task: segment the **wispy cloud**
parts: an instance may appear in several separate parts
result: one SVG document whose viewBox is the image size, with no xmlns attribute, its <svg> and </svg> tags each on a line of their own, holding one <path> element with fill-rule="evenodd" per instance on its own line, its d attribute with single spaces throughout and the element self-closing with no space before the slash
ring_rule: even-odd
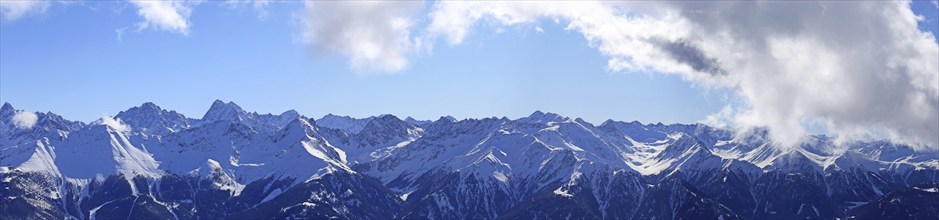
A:
<svg viewBox="0 0 939 220">
<path fill-rule="evenodd" d="M 5 21 L 14 21 L 24 17 L 31 14 L 40 14 L 45 12 L 51 5 L 53 1 L 37 0 L 12 0 L 8 1 L 0 1 L 0 14 Z"/>
<path fill-rule="evenodd" d="M 121 28 L 115 29 L 115 31 L 117 38 L 118 41 L 123 41 L 123 37 L 124 33 L 125 32 L 127 28 L 125 27 L 123 28 Z"/>
</svg>

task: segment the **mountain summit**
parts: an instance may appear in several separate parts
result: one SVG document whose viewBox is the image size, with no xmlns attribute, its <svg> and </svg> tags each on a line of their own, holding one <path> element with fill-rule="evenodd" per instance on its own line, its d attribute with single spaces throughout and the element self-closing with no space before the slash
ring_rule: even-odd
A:
<svg viewBox="0 0 939 220">
<path fill-rule="evenodd" d="M 125 111 L 120 112 L 114 117 L 122 120 L 126 124 L 130 125 L 131 128 L 143 133 L 147 133 L 163 135 L 189 128 L 191 124 L 194 120 L 188 118 L 174 111 L 170 111 L 164 110 L 152 102 L 146 102 L 140 106 L 131 108 Z"/>
<path fill-rule="evenodd" d="M 203 121 L 233 120 L 234 121 L 243 120 L 249 118 L 247 113 L 239 106 L 233 102 L 224 102 L 220 100 L 215 100 L 212 104 L 209 109 L 202 118 Z"/>
</svg>

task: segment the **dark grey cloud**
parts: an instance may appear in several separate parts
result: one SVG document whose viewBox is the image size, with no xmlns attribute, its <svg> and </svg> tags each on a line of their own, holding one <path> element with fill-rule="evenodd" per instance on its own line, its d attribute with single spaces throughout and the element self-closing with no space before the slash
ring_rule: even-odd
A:
<svg viewBox="0 0 939 220">
<path fill-rule="evenodd" d="M 676 61 L 690 66 L 693 70 L 714 75 L 725 75 L 726 71 L 722 69 L 718 61 L 713 58 L 708 56 L 707 54 L 692 43 L 684 40 L 673 41 L 659 40 L 655 40 L 654 43 Z"/>
</svg>

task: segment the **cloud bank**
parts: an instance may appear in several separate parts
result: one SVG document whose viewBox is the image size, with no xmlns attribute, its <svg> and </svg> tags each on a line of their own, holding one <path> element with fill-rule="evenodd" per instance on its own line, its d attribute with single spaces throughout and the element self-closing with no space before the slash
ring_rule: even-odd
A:
<svg viewBox="0 0 939 220">
<path fill-rule="evenodd" d="M 36 113 L 25 111 L 18 111 L 20 112 L 16 112 L 12 118 L 12 121 L 15 126 L 22 129 L 30 129 L 36 124 L 38 120 L 38 117 Z"/>
<path fill-rule="evenodd" d="M 309 26 L 306 37 L 316 39 L 312 44 L 316 47 L 326 46 L 348 57 L 354 66 L 375 65 L 391 71 L 403 68 L 414 39 L 442 39 L 452 45 L 459 45 L 481 24 L 497 26 L 537 25 L 540 20 L 554 20 L 568 30 L 582 34 L 593 48 L 609 58 L 608 68 L 613 71 L 676 74 L 691 82 L 711 88 L 732 88 L 743 100 L 743 104 L 726 108 L 707 120 L 714 121 L 719 118 L 736 127 L 768 127 L 773 137 L 784 145 L 797 145 L 805 135 L 804 123 L 822 123 L 840 142 L 882 136 L 917 146 L 939 147 L 939 49 L 934 35 L 918 30 L 917 21 L 923 19 L 913 13 L 908 2 L 873 1 L 855 2 L 567 2 L 465 2 L 441 1 L 434 3 L 426 16 L 410 15 L 412 6 L 375 13 L 372 5 L 336 4 L 324 6 L 309 5 L 308 20 L 320 22 Z M 411 27 L 414 17 L 429 19 L 426 27 Z M 410 38 L 408 29 L 422 34 L 418 37 Z"/>
</svg>

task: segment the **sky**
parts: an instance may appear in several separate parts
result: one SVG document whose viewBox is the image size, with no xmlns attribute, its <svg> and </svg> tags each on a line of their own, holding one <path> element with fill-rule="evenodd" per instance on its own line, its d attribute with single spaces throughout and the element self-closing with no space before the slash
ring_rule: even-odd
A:
<svg viewBox="0 0 939 220">
<path fill-rule="evenodd" d="M 937 146 L 939 135 L 939 48 L 935 37 L 939 30 L 939 3 L 932 1 L 895 2 L 881 1 L 859 2 L 493 2 L 327 2 L 244 0 L 218 1 L 0 1 L 0 101 L 31 111 L 51 111 L 73 120 L 90 121 L 148 102 L 200 119 L 214 100 L 234 101 L 248 111 L 277 114 L 292 108 L 314 119 L 329 113 L 359 117 L 390 114 L 428 120 L 449 114 L 457 118 L 524 117 L 539 109 L 600 124 L 605 119 L 651 123 L 706 123 L 717 126 L 743 127 L 768 126 L 774 136 L 793 143 L 806 133 L 831 133 L 849 140 L 877 134 L 919 145 Z"/>
</svg>

